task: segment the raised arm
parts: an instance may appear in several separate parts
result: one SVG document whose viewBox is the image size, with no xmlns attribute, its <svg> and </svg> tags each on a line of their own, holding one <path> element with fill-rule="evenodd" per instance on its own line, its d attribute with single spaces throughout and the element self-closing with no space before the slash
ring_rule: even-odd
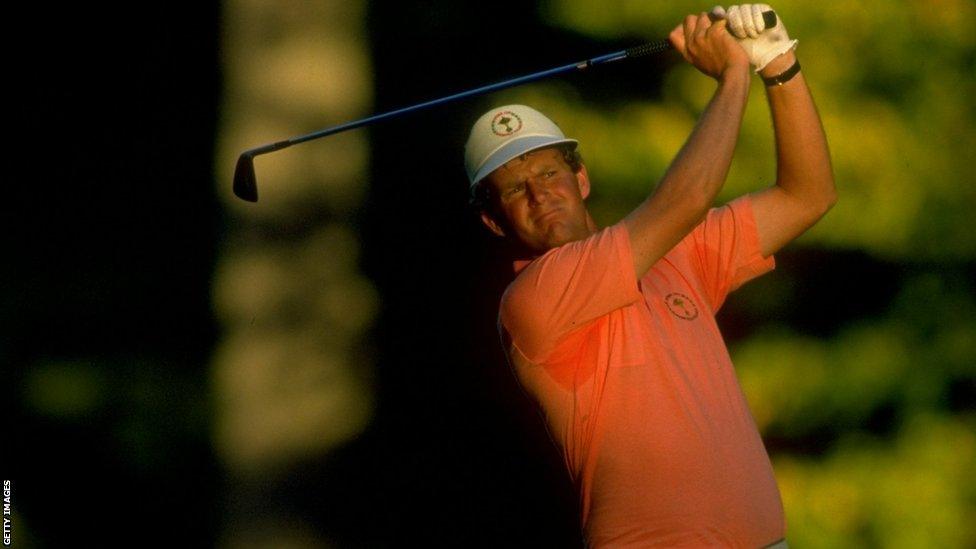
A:
<svg viewBox="0 0 976 549">
<path fill-rule="evenodd" d="M 730 31 L 741 39 L 753 65 L 761 67 L 760 74 L 766 80 L 783 74 L 784 83 L 767 83 L 766 89 L 774 126 L 777 162 L 776 182 L 772 187 L 752 193 L 752 203 L 763 255 L 768 257 L 812 227 L 833 205 L 837 198 L 826 137 L 811 94 L 802 72 L 798 72 L 797 59 L 780 17 L 776 26 L 763 32 L 762 18 L 754 15 L 770 9 L 765 3 L 729 7 L 727 16 Z"/>
<path fill-rule="evenodd" d="M 677 50 L 698 69 L 718 82 L 718 88 L 688 139 L 651 195 L 624 219 L 630 239 L 636 273 L 639 278 L 696 226 L 703 218 L 725 181 L 732 158 L 749 92 L 749 60 L 745 51 L 726 30 L 724 20 L 713 23 L 704 12 L 696 16 L 690 15 L 671 32 L 670 39 Z"/>
</svg>

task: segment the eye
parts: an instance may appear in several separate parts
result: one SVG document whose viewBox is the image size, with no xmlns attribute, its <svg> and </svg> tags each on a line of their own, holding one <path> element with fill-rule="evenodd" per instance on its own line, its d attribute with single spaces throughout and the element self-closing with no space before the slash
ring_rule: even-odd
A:
<svg viewBox="0 0 976 549">
<path fill-rule="evenodd" d="M 544 173 L 546 178 L 550 178 L 554 176 L 556 173 L 556 171 L 554 170 L 550 170 Z"/>
<path fill-rule="evenodd" d="M 511 187 L 506 190 L 504 194 L 504 197 L 508 198 L 512 197 L 524 189 L 524 183 L 517 183 Z"/>
</svg>

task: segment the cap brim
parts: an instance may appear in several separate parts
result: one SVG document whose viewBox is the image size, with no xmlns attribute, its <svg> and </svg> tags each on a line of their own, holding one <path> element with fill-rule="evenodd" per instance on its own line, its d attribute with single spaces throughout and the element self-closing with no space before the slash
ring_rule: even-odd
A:
<svg viewBox="0 0 976 549">
<path fill-rule="evenodd" d="M 576 139 L 561 139 L 550 136 L 526 136 L 507 143 L 491 154 L 485 164 L 477 171 L 470 184 L 473 187 L 495 170 L 516 157 L 538 149 L 563 144 L 579 145 Z"/>
</svg>

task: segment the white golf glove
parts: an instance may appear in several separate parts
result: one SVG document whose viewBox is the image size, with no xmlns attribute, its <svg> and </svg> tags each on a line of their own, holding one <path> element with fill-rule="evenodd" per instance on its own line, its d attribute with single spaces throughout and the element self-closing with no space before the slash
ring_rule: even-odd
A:
<svg viewBox="0 0 976 549">
<path fill-rule="evenodd" d="M 730 6 L 727 11 L 720 6 L 713 8 L 712 13 L 727 20 L 727 27 L 731 34 L 736 37 L 745 50 L 756 72 L 760 71 L 771 61 L 778 56 L 796 47 L 797 40 L 790 40 L 781 18 L 777 16 L 777 21 L 774 27 L 766 29 L 762 13 L 773 9 L 767 4 L 744 4 Z"/>
</svg>

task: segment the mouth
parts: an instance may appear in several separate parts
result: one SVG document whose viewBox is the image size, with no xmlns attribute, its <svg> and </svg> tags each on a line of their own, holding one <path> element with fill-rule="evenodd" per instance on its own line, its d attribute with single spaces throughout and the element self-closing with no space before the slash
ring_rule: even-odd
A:
<svg viewBox="0 0 976 549">
<path fill-rule="evenodd" d="M 535 221 L 538 225 L 539 224 L 549 221 L 558 216 L 561 210 L 558 208 L 554 208 L 540 215 L 536 216 Z"/>
</svg>

